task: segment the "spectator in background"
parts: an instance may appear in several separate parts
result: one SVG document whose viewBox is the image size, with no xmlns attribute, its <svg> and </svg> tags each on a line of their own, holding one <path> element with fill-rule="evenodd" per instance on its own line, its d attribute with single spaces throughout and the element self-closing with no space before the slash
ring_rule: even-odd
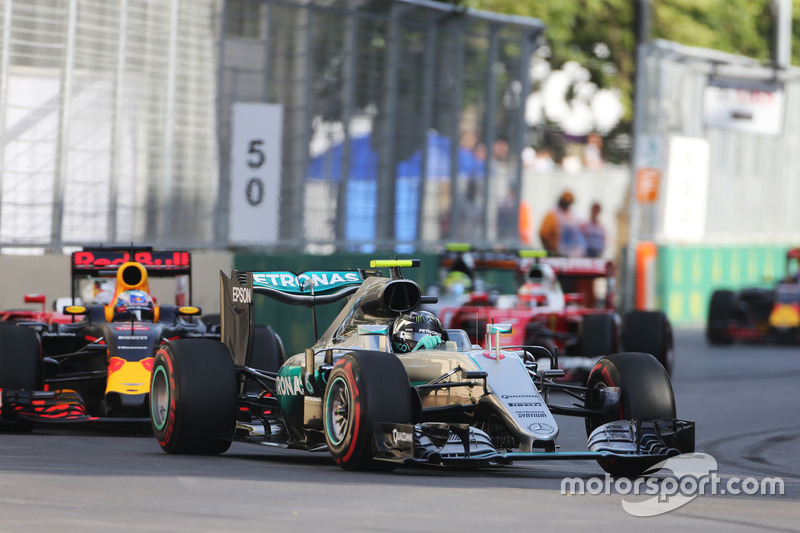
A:
<svg viewBox="0 0 800 533">
<path fill-rule="evenodd" d="M 606 237 L 604 228 L 599 220 L 599 216 L 602 210 L 601 206 L 598 202 L 594 202 L 591 206 L 590 215 L 590 219 L 582 225 L 582 229 L 586 244 L 586 257 L 602 257 L 604 250 Z"/>
<path fill-rule="evenodd" d="M 532 168 L 535 163 L 537 155 L 535 149 L 530 146 L 525 146 L 522 151 L 521 156 L 523 167 L 528 168 Z"/>
<path fill-rule="evenodd" d="M 516 187 L 512 186 L 509 190 L 507 197 L 499 204 L 497 214 L 497 236 L 500 241 L 512 241 L 517 240 L 524 245 L 531 245 L 531 210 L 529 204 L 525 201 L 520 199 Z"/>
<path fill-rule="evenodd" d="M 542 244 L 549 253 L 560 256 L 569 257 L 581 257 L 585 255 L 586 249 L 586 244 L 580 223 L 575 215 L 570 211 L 570 207 L 574 202 L 574 194 L 566 189 L 559 197 L 556 208 L 548 212 L 541 223 L 539 234 Z"/>
<path fill-rule="evenodd" d="M 495 141 L 493 149 L 493 158 L 498 161 L 505 161 L 509 154 L 509 145 L 504 139 L 500 139 Z"/>
<path fill-rule="evenodd" d="M 584 163 L 585 167 L 591 170 L 600 170 L 604 165 L 604 161 L 602 153 L 602 149 L 603 139 L 598 133 L 592 133 L 588 136 L 586 145 L 584 148 Z"/>
<path fill-rule="evenodd" d="M 555 163 L 553 157 L 553 151 L 549 148 L 543 147 L 536 153 L 536 157 L 533 164 L 534 171 L 552 171 L 555 167 Z"/>
</svg>

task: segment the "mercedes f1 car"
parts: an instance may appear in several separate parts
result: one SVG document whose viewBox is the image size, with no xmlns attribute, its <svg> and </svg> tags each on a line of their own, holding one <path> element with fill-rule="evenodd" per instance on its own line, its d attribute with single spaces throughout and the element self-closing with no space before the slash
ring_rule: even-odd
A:
<svg viewBox="0 0 800 533">
<path fill-rule="evenodd" d="M 600 358 L 583 387 L 553 382 L 561 373 L 557 359 L 541 346 L 501 346 L 501 335 L 509 333 L 509 324 L 487 324 L 487 338 L 493 339 L 485 349 L 472 344 L 463 330 L 445 330 L 440 346 L 400 352 L 389 336 L 397 321 L 427 301 L 417 283 L 402 276 L 401 268 L 420 264 L 417 260 L 372 261 L 370 269 L 295 273 L 233 271 L 231 278 L 221 272 L 221 341 L 190 339 L 172 341 L 160 346 L 155 358 L 151 389 L 151 425 L 162 450 L 175 454 L 221 454 L 235 441 L 310 451 L 328 451 L 338 465 L 347 470 L 390 470 L 402 464 L 494 466 L 525 460 L 592 459 L 613 475 L 636 476 L 670 456 L 694 451 L 694 423 L 677 419 L 670 378 L 658 360 L 646 353 L 617 353 Z M 283 346 L 272 331 L 272 342 L 256 342 L 253 327 L 253 298 L 260 294 L 281 303 L 311 307 L 315 344 L 290 358 L 278 368 L 264 368 L 265 353 Z M 557 450 L 558 425 L 554 414 L 585 418 L 589 449 L 569 452 Z M 343 309 L 323 334 L 318 335 L 314 306 L 344 301 Z M 563 391 L 577 400 L 573 406 L 551 404 L 550 391 Z M 551 369 L 539 369 L 535 359 L 542 354 L 552 359 Z M 390 268 L 390 277 L 382 277 L 382 268 Z"/>
<path fill-rule="evenodd" d="M 77 422 L 101 420 L 148 420 L 150 375 L 156 349 L 167 340 L 190 337 L 219 338 L 218 328 L 208 327 L 196 318 L 201 310 L 182 300 L 191 298 L 191 272 L 190 253 L 183 251 L 154 251 L 148 247 L 129 247 L 124 249 L 104 248 L 89 248 L 72 253 L 72 304 L 62 310 L 71 320 L 67 323 L 24 321 L 0 328 L 0 422 L 25 425 L 30 421 Z M 188 295 L 183 291 L 175 291 L 176 300 L 183 305 L 157 305 L 150 293 L 149 277 L 170 277 L 183 282 L 177 285 L 188 288 Z M 77 295 L 83 292 L 81 286 L 111 280 L 113 289 L 105 303 L 81 301 Z"/>
<path fill-rule="evenodd" d="M 788 249 L 786 256 L 786 277 L 772 288 L 746 288 L 738 291 L 726 290 L 714 290 L 709 302 L 706 338 L 710 344 L 729 344 L 735 341 L 756 342 L 800 343 L 800 248 Z"/>
<path fill-rule="evenodd" d="M 502 322 L 512 324 L 512 344 L 543 345 L 552 352 L 558 350 L 562 367 L 567 372 L 564 381 L 584 382 L 599 356 L 617 353 L 622 345 L 626 351 L 651 353 L 671 374 L 674 362 L 674 346 L 671 325 L 662 311 L 631 311 L 620 317 L 614 309 L 615 287 L 613 262 L 604 259 L 548 257 L 545 252 L 537 250 L 518 251 L 467 251 L 477 271 L 491 270 L 513 272 L 517 291 L 514 295 L 488 290 L 475 290 L 457 306 L 442 308 L 440 318 L 447 327 L 466 330 L 474 343 L 483 344 L 486 324 Z M 449 252 L 444 259 L 445 266 L 457 263 L 462 252 Z"/>
</svg>

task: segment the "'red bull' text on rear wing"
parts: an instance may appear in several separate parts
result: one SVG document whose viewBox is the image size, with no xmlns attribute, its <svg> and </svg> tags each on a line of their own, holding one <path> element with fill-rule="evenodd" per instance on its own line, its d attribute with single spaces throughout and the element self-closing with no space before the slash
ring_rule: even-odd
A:
<svg viewBox="0 0 800 533">
<path fill-rule="evenodd" d="M 183 302 L 175 302 L 181 305 L 189 305 L 191 301 L 191 254 L 187 251 L 156 251 L 150 246 L 127 246 L 123 247 L 86 247 L 81 250 L 72 253 L 71 262 L 72 298 L 74 302 L 79 293 L 81 280 L 89 278 L 115 278 L 120 267 L 125 264 L 138 263 L 143 269 L 144 277 L 161 278 L 177 278 L 185 281 Z"/>
</svg>

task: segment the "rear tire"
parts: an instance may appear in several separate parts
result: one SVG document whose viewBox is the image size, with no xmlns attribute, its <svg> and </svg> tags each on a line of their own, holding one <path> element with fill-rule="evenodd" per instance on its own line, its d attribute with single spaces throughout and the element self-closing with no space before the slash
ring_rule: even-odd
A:
<svg viewBox="0 0 800 533">
<path fill-rule="evenodd" d="M 586 418 L 586 427 L 587 437 L 598 427 L 606 423 L 618 420 L 632 420 L 676 419 L 676 413 L 674 395 L 669 376 L 662 364 L 651 355 L 646 353 L 618 353 L 601 358 L 591 371 L 586 385 L 590 391 L 604 387 L 618 387 L 620 391 L 619 409 L 613 416 L 603 415 L 590 416 Z M 598 459 L 598 463 L 605 471 L 614 476 L 637 477 L 661 459 L 656 457 L 652 462 L 635 459 L 628 461 L 618 457 Z M 594 404 L 594 398 L 591 392 L 586 397 L 586 407 L 593 409 L 601 407 Z"/>
<path fill-rule="evenodd" d="M 232 358 L 226 346 L 220 342 L 200 339 L 183 339 L 164 344 L 156 353 L 151 380 L 151 426 L 162 449 L 168 453 L 216 455 L 223 453 L 230 447 L 234 432 L 237 409 L 237 397 L 238 385 Z"/>
<path fill-rule="evenodd" d="M 708 315 L 706 329 L 706 337 L 708 342 L 713 345 L 722 345 L 731 344 L 734 340 L 730 332 L 729 325 L 734 314 L 735 304 L 735 295 L 733 291 L 727 290 L 718 290 L 713 292 L 709 304 Z"/>
<path fill-rule="evenodd" d="M 285 354 L 282 341 L 278 335 L 270 326 L 256 326 L 254 330 L 254 343 L 252 359 L 250 366 L 257 369 L 273 372 L 277 372 L 285 361 Z"/>
<path fill-rule="evenodd" d="M 612 354 L 618 352 L 617 326 L 613 316 L 609 314 L 587 314 L 582 317 L 581 334 L 581 352 L 582 356 L 592 358 L 604 355 Z"/>
<path fill-rule="evenodd" d="M 393 470 L 398 464 L 390 462 L 375 460 L 373 454 L 374 423 L 381 422 L 411 424 L 413 420 L 413 408 L 410 384 L 404 367 L 396 356 L 381 352 L 350 352 L 337 362 L 329 377 L 323 401 L 323 421 L 326 439 L 331 454 L 338 465 L 346 470 Z"/>
<path fill-rule="evenodd" d="M 672 329 L 666 314 L 661 311 L 631 311 L 626 314 L 623 321 L 622 344 L 626 352 L 642 352 L 651 354 L 661 363 L 668 373 L 672 374 L 674 366 L 674 342 Z"/>
<path fill-rule="evenodd" d="M 285 361 L 285 354 L 283 345 L 280 338 L 270 326 L 256 326 L 254 329 L 254 339 L 252 357 L 249 366 L 256 369 L 271 372 L 277 372 Z M 257 382 L 251 380 L 245 383 L 245 392 L 254 393 L 260 393 L 264 387 Z"/>
<path fill-rule="evenodd" d="M 38 334 L 32 328 L 22 326 L 0 328 L 0 389 L 33 390 L 41 390 L 43 386 L 42 379 L 43 373 L 41 351 L 41 346 Z"/>
</svg>

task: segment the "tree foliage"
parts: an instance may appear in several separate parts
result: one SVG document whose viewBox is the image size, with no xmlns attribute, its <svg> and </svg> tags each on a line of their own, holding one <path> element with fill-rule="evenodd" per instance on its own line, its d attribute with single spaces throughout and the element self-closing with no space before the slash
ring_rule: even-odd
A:
<svg viewBox="0 0 800 533">
<path fill-rule="evenodd" d="M 538 18 L 547 25 L 546 38 L 551 54 L 551 65 L 555 70 L 569 60 L 577 61 L 590 70 L 594 82 L 600 87 L 616 87 L 622 91 L 626 114 L 624 121 L 628 124 L 632 117 L 633 84 L 635 71 L 635 0 L 533 0 L 524 2 L 517 0 L 460 0 L 460 5 L 488 11 Z M 674 41 L 685 45 L 714 49 L 769 61 L 771 56 L 773 23 L 772 0 L 651 0 L 651 37 Z M 800 35 L 800 0 L 792 0 L 792 35 Z M 793 64 L 797 64 L 800 57 L 800 40 L 793 38 L 792 47 Z M 598 43 L 606 44 L 608 57 L 598 57 Z"/>
</svg>

